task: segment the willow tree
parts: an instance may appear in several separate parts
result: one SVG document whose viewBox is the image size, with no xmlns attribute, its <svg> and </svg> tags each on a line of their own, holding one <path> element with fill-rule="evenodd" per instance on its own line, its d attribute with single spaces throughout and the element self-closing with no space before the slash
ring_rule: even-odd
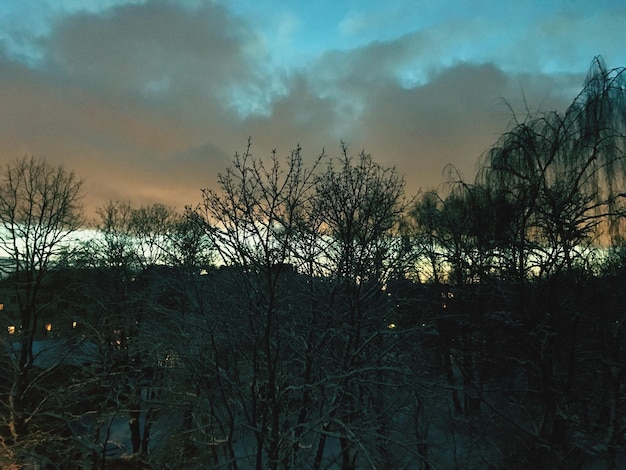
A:
<svg viewBox="0 0 626 470">
<path fill-rule="evenodd" d="M 550 260 L 552 269 L 571 268 L 577 248 L 583 243 L 590 241 L 604 244 L 617 241 L 623 219 L 626 188 L 626 68 L 608 70 L 600 58 L 595 58 L 582 91 L 563 114 L 556 111 L 536 116 L 529 115 L 524 121 L 515 121 L 513 126 L 486 155 L 477 181 L 506 198 L 508 203 L 519 211 L 516 222 L 516 239 L 510 241 L 518 251 L 518 273 L 524 277 L 534 268 L 529 260 L 529 251 L 545 248 L 547 242 L 553 242 L 552 250 L 544 252 L 541 258 Z"/>
<path fill-rule="evenodd" d="M 581 92 L 565 111 L 527 116 L 524 120 L 516 121 L 485 157 L 478 182 L 500 197 L 515 216 L 508 220 L 507 237 L 499 240 L 498 253 L 511 274 L 510 307 L 523 327 L 527 357 L 517 359 L 533 365 L 527 369 L 529 389 L 537 391 L 542 408 L 537 433 L 529 439 L 539 443 L 544 462 L 553 461 L 554 465 L 568 465 L 564 455 L 572 455 L 578 444 L 568 436 L 585 431 L 576 425 L 576 417 L 564 410 L 583 395 L 591 400 L 596 391 L 587 386 L 595 381 L 580 376 L 580 371 L 588 369 L 586 357 L 602 362 L 602 353 L 597 349 L 591 352 L 588 325 L 603 321 L 594 309 L 582 309 L 589 302 L 584 298 L 594 268 L 592 261 L 599 248 L 621 243 L 626 197 L 626 68 L 608 70 L 600 58 L 595 58 Z M 623 381 L 615 368 L 600 380 L 610 382 Z M 607 434 L 614 434 L 614 424 L 605 429 Z M 620 412 L 615 406 L 611 414 L 618 417 Z"/>
<path fill-rule="evenodd" d="M 16 445 L 43 429 L 37 429 L 37 423 L 41 424 L 38 414 L 49 397 L 38 387 L 50 371 L 37 366 L 34 346 L 36 339 L 43 334 L 43 322 L 50 299 L 43 301 L 42 290 L 47 279 L 56 266 L 63 263 L 70 252 L 66 247 L 82 224 L 81 203 L 81 192 L 82 182 L 72 172 L 36 157 L 23 157 L 6 165 L 0 177 L 0 251 L 6 260 L 1 270 L 17 299 L 19 328 L 10 384 L 7 399 L 2 401 L 8 409 L 8 425 L 10 441 Z M 45 434 L 39 434 L 38 440 L 44 439 Z"/>
</svg>

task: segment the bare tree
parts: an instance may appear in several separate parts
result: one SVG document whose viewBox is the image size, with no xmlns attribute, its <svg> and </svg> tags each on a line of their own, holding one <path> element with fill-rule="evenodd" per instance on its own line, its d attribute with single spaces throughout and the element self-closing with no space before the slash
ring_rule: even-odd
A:
<svg viewBox="0 0 626 470">
<path fill-rule="evenodd" d="M 232 166 L 218 177 L 221 193 L 209 189 L 203 192 L 207 222 L 213 227 L 212 234 L 220 261 L 229 266 L 232 274 L 232 281 L 238 290 L 230 305 L 230 318 L 220 327 L 224 334 L 238 336 L 240 344 L 231 362 L 231 377 L 223 377 L 224 369 L 217 375 L 222 384 L 240 384 L 231 391 L 238 398 L 248 427 L 253 430 L 256 446 L 254 451 L 256 468 L 275 468 L 293 461 L 289 454 L 295 449 L 287 438 L 292 433 L 286 400 L 298 378 L 290 375 L 295 352 L 293 348 L 299 349 L 303 346 L 289 336 L 293 318 L 286 297 L 286 286 L 295 275 L 290 263 L 294 258 L 294 240 L 298 237 L 313 182 L 313 170 L 304 167 L 300 147 L 293 150 L 287 159 L 286 165 L 282 167 L 275 151 L 267 162 L 253 157 L 249 144 L 244 154 L 236 154 Z M 227 338 L 214 334 L 212 340 L 218 352 Z M 218 361 L 225 361 L 218 353 L 215 366 L 218 371 Z M 232 429 L 226 435 L 232 440 Z M 232 452 L 232 442 L 228 442 Z"/>
<path fill-rule="evenodd" d="M 175 266 L 179 266 L 196 269 L 201 269 L 214 264 L 215 258 L 215 248 L 209 235 L 210 230 L 198 209 L 187 206 L 182 213 L 177 215 L 172 222 L 168 235 L 166 244 L 168 253 L 167 259 L 169 264 Z"/>
<path fill-rule="evenodd" d="M 83 379 L 73 384 L 74 396 L 64 395 L 68 423 L 72 429 L 81 429 L 78 438 L 90 456 L 94 468 L 105 468 L 110 447 L 115 446 L 144 460 L 148 459 L 152 426 L 158 418 L 158 407 L 154 405 L 162 387 L 164 360 L 168 354 L 167 342 L 159 338 L 163 320 L 158 316 L 163 312 L 162 303 L 170 305 L 183 295 L 177 292 L 171 269 L 165 265 L 173 251 L 170 242 L 178 216 L 171 208 L 158 204 L 135 208 L 129 203 L 112 201 L 97 210 L 98 218 L 94 223 L 95 229 L 89 232 L 92 238 L 80 244 L 80 257 L 71 265 L 80 279 L 80 287 L 66 301 L 80 317 L 82 341 L 90 351 L 89 359 L 76 374 Z M 111 433 L 127 429 L 121 442 L 111 443 Z M 76 408 L 82 410 L 81 414 L 75 413 Z"/>
<path fill-rule="evenodd" d="M 65 248 L 81 225 L 81 181 L 61 166 L 53 166 L 41 158 L 25 157 L 9 163 L 0 176 L 0 250 L 5 258 L 2 268 L 2 275 L 7 276 L 17 298 L 19 307 L 19 326 L 18 342 L 14 350 L 15 358 L 13 365 L 11 384 L 6 403 L 8 410 L 8 426 L 11 442 L 16 445 L 37 432 L 37 416 L 48 397 L 44 394 L 36 398 L 36 385 L 44 379 L 49 371 L 36 366 L 34 343 L 43 330 L 42 319 L 45 318 L 47 304 L 42 301 L 42 288 L 50 274 L 69 252 Z"/>
<path fill-rule="evenodd" d="M 360 462 L 375 466 L 392 466 L 399 463 L 393 460 L 393 423 L 396 410 L 390 398 L 392 389 L 399 392 L 401 380 L 395 381 L 404 371 L 391 352 L 399 334 L 389 329 L 394 308 L 385 292 L 388 283 L 404 266 L 405 246 L 398 230 L 407 207 L 404 195 L 404 181 L 394 168 L 384 168 L 363 151 L 354 158 L 349 155 L 347 146 L 342 144 L 340 157 L 329 161 L 327 169 L 317 177 L 314 210 L 320 223 L 321 242 L 325 244 L 320 260 L 330 287 L 323 299 L 328 325 L 325 333 L 328 338 L 322 352 L 325 372 L 333 376 L 333 380 L 319 385 L 324 417 L 313 468 L 320 468 L 333 436 L 338 438 L 342 469 L 355 468 Z"/>
</svg>

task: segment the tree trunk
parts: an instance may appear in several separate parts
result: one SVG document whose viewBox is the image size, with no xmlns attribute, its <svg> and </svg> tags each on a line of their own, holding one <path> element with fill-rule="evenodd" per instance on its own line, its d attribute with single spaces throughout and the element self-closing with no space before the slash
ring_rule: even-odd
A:
<svg viewBox="0 0 626 470">
<path fill-rule="evenodd" d="M 130 413 L 129 426 L 131 434 L 131 441 L 132 445 L 133 453 L 138 453 L 141 448 L 141 432 L 139 418 L 140 420 L 140 406 L 137 404 L 131 408 Z"/>
</svg>

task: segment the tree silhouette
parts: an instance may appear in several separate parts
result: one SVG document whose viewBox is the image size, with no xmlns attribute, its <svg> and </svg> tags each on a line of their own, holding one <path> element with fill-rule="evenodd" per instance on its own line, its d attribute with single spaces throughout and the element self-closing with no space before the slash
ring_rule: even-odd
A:
<svg viewBox="0 0 626 470">
<path fill-rule="evenodd" d="M 71 251 L 66 249 L 74 234 L 81 226 L 81 192 L 82 182 L 71 172 L 35 157 L 24 157 L 7 164 L 0 176 L 0 250 L 9 262 L 3 265 L 3 275 L 8 276 L 10 286 L 17 299 L 19 330 L 13 352 L 15 359 L 11 365 L 12 378 L 5 405 L 8 411 L 9 438 L 17 451 L 23 443 L 37 435 L 36 442 L 40 444 L 51 438 L 50 431 L 41 420 L 42 410 L 49 398 L 48 391 L 40 386 L 59 364 L 55 363 L 46 368 L 36 364 L 35 341 L 42 338 L 46 310 L 54 301 L 43 293 L 44 285 L 57 265 L 62 265 Z"/>
</svg>

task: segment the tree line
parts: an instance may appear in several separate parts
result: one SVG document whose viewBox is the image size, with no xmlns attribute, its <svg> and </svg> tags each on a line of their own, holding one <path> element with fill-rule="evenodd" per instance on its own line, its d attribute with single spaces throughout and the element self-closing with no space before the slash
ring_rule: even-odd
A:
<svg viewBox="0 0 626 470">
<path fill-rule="evenodd" d="M 72 172 L 36 157 L 23 157 L 6 165 L 0 179 L 1 299 L 7 329 L 2 338 L 3 377 L 0 381 L 0 465 L 10 468 L 309 468 L 313 469 L 400 468 L 621 468 L 626 462 L 625 348 L 626 255 L 623 232 L 626 191 L 626 72 L 623 68 L 608 70 L 599 57 L 593 63 L 580 93 L 565 111 L 518 116 L 482 159 L 474 182 L 463 181 L 452 167 L 441 187 L 409 196 L 398 170 L 380 164 L 364 151 L 353 155 L 343 142 L 336 157 L 323 153 L 309 163 L 298 146 L 283 159 L 275 151 L 266 158 L 255 157 L 250 143 L 217 178 L 217 189 L 201 190 L 201 203 L 180 211 L 158 203 L 139 207 L 114 200 L 97 210 L 97 220 L 87 223 L 81 211 L 82 181 Z"/>
</svg>

